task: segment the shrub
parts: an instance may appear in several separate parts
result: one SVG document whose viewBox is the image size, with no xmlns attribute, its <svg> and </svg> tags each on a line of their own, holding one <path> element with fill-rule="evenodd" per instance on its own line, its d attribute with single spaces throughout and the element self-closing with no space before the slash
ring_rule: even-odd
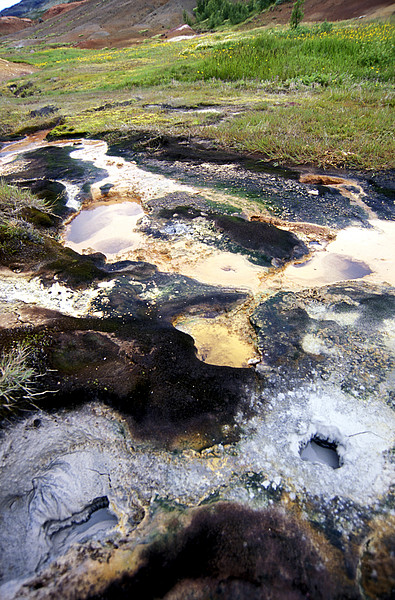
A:
<svg viewBox="0 0 395 600">
<path fill-rule="evenodd" d="M 320 28 L 319 28 L 321 32 L 326 33 L 330 33 L 333 29 L 333 23 L 331 23 L 326 20 L 322 23 L 321 22 Z"/>
<path fill-rule="evenodd" d="M 304 0 L 296 0 L 296 2 L 294 3 L 292 11 L 290 20 L 290 24 L 291 28 L 296 29 L 301 21 L 302 21 L 304 14 L 303 8 L 304 2 Z"/>
</svg>

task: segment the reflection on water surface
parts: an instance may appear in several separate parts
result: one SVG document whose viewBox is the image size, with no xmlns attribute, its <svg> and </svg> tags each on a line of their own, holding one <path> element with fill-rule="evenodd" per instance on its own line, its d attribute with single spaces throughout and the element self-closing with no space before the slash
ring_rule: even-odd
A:
<svg viewBox="0 0 395 600">
<path fill-rule="evenodd" d="M 144 212 L 139 204 L 132 202 L 124 202 L 119 204 L 101 205 L 81 211 L 67 226 L 64 237 L 65 245 L 80 253 L 89 250 L 101 252 L 110 259 L 115 257 L 119 252 L 133 249 L 139 246 L 143 240 L 143 236 L 135 231 L 138 220 L 143 216 Z"/>
</svg>

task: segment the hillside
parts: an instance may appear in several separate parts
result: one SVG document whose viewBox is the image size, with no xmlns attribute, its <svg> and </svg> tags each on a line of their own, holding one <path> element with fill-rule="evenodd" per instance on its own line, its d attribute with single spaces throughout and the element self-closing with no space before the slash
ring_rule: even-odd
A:
<svg viewBox="0 0 395 600">
<path fill-rule="evenodd" d="M 26 31 L 22 31 L 13 35 L 13 39 L 18 40 L 18 45 L 29 45 L 48 38 L 59 43 L 72 43 L 85 48 L 120 47 L 132 44 L 145 38 L 160 34 L 181 24 L 183 10 L 192 13 L 196 0 L 109 0 L 102 0 L 99 7 L 97 0 L 86 0 L 82 2 L 73 2 L 73 7 L 53 8 L 54 2 L 50 0 L 41 3 L 41 9 L 50 7 L 50 12 L 42 15 L 45 22 L 38 23 Z M 306 0 L 304 9 L 306 21 L 331 21 L 377 15 L 389 15 L 394 12 L 395 4 L 393 0 L 351 0 L 347 2 L 340 0 L 324 0 L 318 4 L 317 0 Z M 286 2 L 256 17 L 251 24 L 255 26 L 288 22 L 292 7 L 292 2 Z M 37 11 L 37 0 L 23 0 L 17 6 L 19 10 L 24 3 L 27 9 L 35 2 Z M 17 8 L 13 7 L 15 13 Z"/>
<path fill-rule="evenodd" d="M 0 17 L 0 35 L 7 35 L 15 33 L 33 25 L 33 21 L 29 19 L 16 17 L 12 16 L 7 16 L 3 17 Z"/>
<path fill-rule="evenodd" d="M 387 17 L 395 13 L 395 4 L 393 0 L 323 0 L 321 3 L 316 0 L 305 0 L 304 9 L 304 20 L 312 22 L 319 21 L 335 21 L 368 17 Z M 292 10 L 293 2 L 284 2 L 284 3 L 256 17 L 253 22 L 257 25 L 280 24 L 284 24 L 289 22 Z"/>
<path fill-rule="evenodd" d="M 59 4 L 59 0 L 21 0 L 20 2 L 12 6 L 0 11 L 0 17 L 10 16 L 30 18 L 36 18 L 46 11 L 50 9 L 54 6 Z M 70 2 L 74 0 L 69 0 Z"/>
<path fill-rule="evenodd" d="M 195 4 L 195 0 L 152 0 L 148 3 L 143 0 L 110 0 L 102 2 L 99 11 L 96 0 L 88 0 L 65 14 L 56 15 L 43 23 L 39 23 L 29 30 L 28 34 L 19 33 L 14 39 L 26 39 L 27 44 L 40 40 L 56 36 L 56 41 L 61 42 L 75 43 L 82 47 L 120 46 L 129 44 L 177 26 L 182 22 L 182 13 L 184 9 L 191 12 Z"/>
</svg>

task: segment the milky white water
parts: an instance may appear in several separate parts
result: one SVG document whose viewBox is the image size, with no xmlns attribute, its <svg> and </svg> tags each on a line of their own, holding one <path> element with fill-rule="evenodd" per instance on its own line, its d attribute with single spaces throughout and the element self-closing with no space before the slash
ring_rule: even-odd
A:
<svg viewBox="0 0 395 600">
<path fill-rule="evenodd" d="M 66 146 L 79 144 L 70 157 L 93 163 L 96 167 L 108 171 L 107 177 L 91 186 L 93 202 L 103 201 L 102 185 L 108 184 L 112 186 L 104 198 L 112 203 L 112 208 L 102 210 L 106 217 L 106 226 L 102 228 L 103 219 L 98 218 L 99 213 L 89 213 L 93 224 L 87 229 L 86 239 L 71 239 L 66 231 L 66 244 L 78 251 L 90 250 L 103 252 L 112 260 L 119 258 L 153 262 L 163 271 L 174 272 L 193 277 L 204 283 L 222 285 L 228 287 L 246 288 L 253 292 L 269 288 L 299 289 L 355 279 L 377 283 L 384 282 L 395 285 L 395 254 L 393 247 L 395 236 L 395 222 L 378 220 L 365 202 L 365 194 L 360 186 L 354 182 L 333 183 L 332 187 L 336 187 L 353 202 L 362 207 L 370 216 L 370 228 L 349 227 L 337 233 L 337 239 L 325 247 L 314 248 L 310 259 L 300 264 L 291 264 L 280 273 L 272 271 L 269 278 L 265 277 L 267 269 L 251 264 L 245 257 L 195 243 L 184 244 L 184 240 L 174 242 L 171 246 L 158 240 L 154 243 L 138 233 L 137 222 L 127 209 L 115 207 L 115 202 L 135 201 L 139 203 L 177 191 L 199 194 L 204 193 L 201 189 L 185 185 L 162 175 L 150 173 L 140 168 L 132 161 L 107 155 L 107 142 L 92 140 L 45 142 L 46 132 L 39 132 L 20 141 L 3 146 L 0 164 L 3 168 L 17 156 L 20 152 L 50 145 Z M 76 197 L 78 188 L 69 184 L 67 188 L 69 207 L 78 208 Z M 351 183 L 356 191 L 352 192 L 346 186 Z M 78 222 L 89 219 L 81 216 Z M 98 224 L 94 232 L 93 222 Z"/>
<path fill-rule="evenodd" d="M 177 191 L 193 192 L 197 193 L 197 190 L 160 175 L 150 173 L 140 168 L 134 162 L 125 160 L 119 157 L 112 157 L 107 155 L 108 146 L 106 142 L 93 140 L 81 140 L 81 146 L 69 155 L 73 158 L 91 162 L 99 169 L 105 169 L 108 173 L 108 177 L 92 185 L 91 192 L 94 201 L 103 197 L 100 188 L 107 183 L 114 185 L 109 192 L 109 199 L 116 197 L 121 197 L 125 200 L 139 198 L 143 201 L 147 201 L 153 198 Z"/>
<path fill-rule="evenodd" d="M 115 258 L 119 253 L 129 251 L 144 243 L 144 236 L 136 231 L 137 222 L 145 214 L 140 205 L 133 202 L 122 202 L 124 203 L 95 205 L 81 211 L 67 226 L 64 235 L 66 241 L 65 245 L 80 253 L 85 253 L 89 251 L 95 251 L 102 252 L 109 259 Z"/>
<path fill-rule="evenodd" d="M 273 277 L 269 285 L 274 283 L 279 284 L 285 289 L 298 289 L 326 285 L 338 282 L 357 279 L 373 283 L 386 283 L 395 286 L 395 222 L 376 219 L 369 221 L 370 228 L 350 227 L 338 232 L 335 241 L 331 242 L 323 249 L 316 251 L 310 259 L 300 264 L 292 264 L 288 266 L 278 275 Z"/>
</svg>

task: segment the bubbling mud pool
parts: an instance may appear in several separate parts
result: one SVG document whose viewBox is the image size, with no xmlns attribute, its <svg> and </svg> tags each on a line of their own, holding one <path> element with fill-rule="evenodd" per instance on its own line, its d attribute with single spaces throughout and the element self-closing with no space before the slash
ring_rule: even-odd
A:
<svg viewBox="0 0 395 600">
<path fill-rule="evenodd" d="M 285 495 L 302 498 L 306 493 L 321 498 L 329 506 L 332 499 L 342 502 L 356 502 L 372 508 L 387 491 L 393 479 L 394 469 L 387 455 L 393 443 L 394 413 L 377 399 L 366 406 L 357 399 L 351 399 L 331 385 L 302 386 L 286 393 L 274 394 L 266 409 L 261 405 L 256 416 L 243 424 L 244 431 L 240 441 L 203 452 L 168 452 L 137 443 L 130 435 L 122 418 L 111 409 L 93 403 L 64 415 L 57 413 L 39 415 L 40 427 L 32 426 L 32 418 L 13 426 L 7 436 L 9 444 L 0 448 L 1 482 L 0 506 L 5 526 L 0 533 L 1 558 L 5 582 L 30 573 L 67 550 L 73 543 L 83 543 L 87 539 L 106 540 L 114 530 L 119 536 L 137 527 L 150 506 L 156 509 L 173 498 L 185 508 L 199 504 L 218 493 L 222 499 L 257 508 L 279 489 Z M 328 441 L 324 458 L 322 443 L 317 457 L 317 440 Z M 5 584 L 1 589 L 6 598 L 11 597 Z"/>
</svg>

